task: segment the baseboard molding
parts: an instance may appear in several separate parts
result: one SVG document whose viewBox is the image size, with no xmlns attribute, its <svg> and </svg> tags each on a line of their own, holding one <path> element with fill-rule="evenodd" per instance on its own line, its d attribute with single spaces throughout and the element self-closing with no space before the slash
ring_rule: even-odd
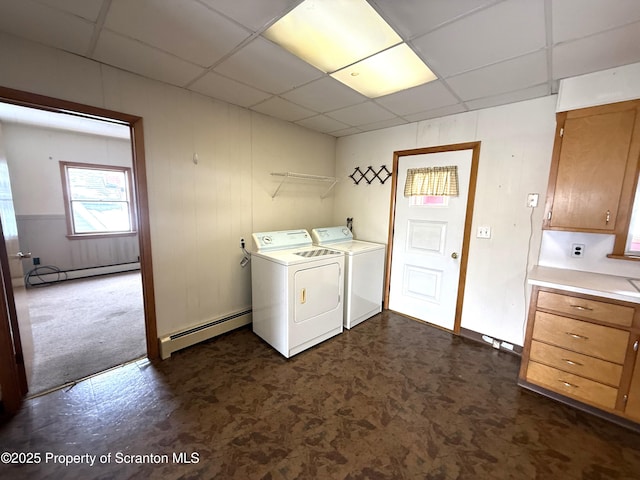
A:
<svg viewBox="0 0 640 480">
<path fill-rule="evenodd" d="M 60 282 L 61 281 L 118 273 L 122 273 L 131 271 L 140 270 L 140 262 L 130 262 L 132 263 L 119 264 L 80 269 L 61 271 L 58 273 L 44 273 L 36 275 L 29 275 L 29 285 L 35 285 Z M 12 281 L 13 288 L 18 287 L 25 286 L 25 278 L 13 278 Z M 27 273 L 25 277 L 29 274 Z"/>
<path fill-rule="evenodd" d="M 461 327 L 460 336 L 478 342 L 491 348 L 518 356 L 521 356 L 522 352 L 522 347 L 500 339 L 467 329 Z"/>
<path fill-rule="evenodd" d="M 252 309 L 234 312 L 194 327 L 163 337 L 159 339 L 160 351 L 160 355 L 163 360 L 168 359 L 172 353 L 185 348 L 228 332 L 249 324 L 252 322 Z"/>
</svg>

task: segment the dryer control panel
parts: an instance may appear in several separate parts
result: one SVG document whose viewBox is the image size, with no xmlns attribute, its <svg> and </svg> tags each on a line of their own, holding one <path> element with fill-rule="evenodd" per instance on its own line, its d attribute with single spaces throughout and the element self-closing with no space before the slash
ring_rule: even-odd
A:
<svg viewBox="0 0 640 480">
<path fill-rule="evenodd" d="M 255 249 L 262 252 L 269 251 L 293 249 L 310 246 L 312 245 L 311 237 L 305 229 L 299 230 L 291 230 L 253 233 L 252 236 Z"/>
</svg>

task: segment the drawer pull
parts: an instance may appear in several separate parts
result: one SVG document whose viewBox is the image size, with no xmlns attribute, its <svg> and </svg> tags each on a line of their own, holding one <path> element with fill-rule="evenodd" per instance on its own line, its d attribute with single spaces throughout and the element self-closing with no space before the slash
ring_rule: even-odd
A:
<svg viewBox="0 0 640 480">
<path fill-rule="evenodd" d="M 570 383 L 563 380 L 559 380 L 559 382 L 563 384 L 564 386 L 572 388 L 579 388 L 579 386 Z"/>
<path fill-rule="evenodd" d="M 565 333 L 573 338 L 583 340 L 588 340 L 589 338 L 589 337 L 577 334 L 570 332 L 565 332 Z"/>
<path fill-rule="evenodd" d="M 583 364 L 567 359 L 562 359 L 562 361 L 563 361 L 570 365 L 575 366 L 583 366 Z"/>
<path fill-rule="evenodd" d="M 570 305 L 571 307 L 576 309 L 578 310 L 589 311 L 593 311 L 593 308 L 583 306 L 579 305 Z"/>
</svg>

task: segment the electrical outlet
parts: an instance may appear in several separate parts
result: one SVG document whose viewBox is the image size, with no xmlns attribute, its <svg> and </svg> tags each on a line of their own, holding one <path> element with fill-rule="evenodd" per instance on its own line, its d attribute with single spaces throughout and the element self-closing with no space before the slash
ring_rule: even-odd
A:
<svg viewBox="0 0 640 480">
<path fill-rule="evenodd" d="M 535 193 L 529 193 L 527 197 L 527 207 L 534 208 L 538 206 L 539 194 Z"/>
<path fill-rule="evenodd" d="M 240 238 L 240 248 L 244 249 L 245 247 L 245 242 L 244 238 Z"/>
<path fill-rule="evenodd" d="M 577 244 L 572 244 L 571 252 L 571 256 L 574 257 L 582 257 L 584 256 L 585 246 L 584 244 L 579 244 L 575 243 Z"/>
<path fill-rule="evenodd" d="M 487 226 L 482 226 L 477 228 L 477 238 L 483 238 L 487 239 L 491 238 L 491 227 Z"/>
</svg>

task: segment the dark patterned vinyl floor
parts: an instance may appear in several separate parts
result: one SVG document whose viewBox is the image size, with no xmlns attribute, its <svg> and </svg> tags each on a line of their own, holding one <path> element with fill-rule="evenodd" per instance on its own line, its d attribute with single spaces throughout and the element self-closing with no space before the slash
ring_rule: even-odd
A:
<svg viewBox="0 0 640 480">
<path fill-rule="evenodd" d="M 113 478 L 168 479 L 521 479 L 640 479 L 640 435 L 517 387 L 518 358 L 385 311 L 355 328 L 287 360 L 245 328 L 174 354 L 171 359 L 157 364 L 138 362 L 88 379 L 72 388 L 29 400 L 15 418 L 0 427 L 0 452 L 10 452 L 2 460 L 41 460 L 37 465 L 0 464 L 0 478 L 25 479 L 109 479 Z"/>
</svg>

